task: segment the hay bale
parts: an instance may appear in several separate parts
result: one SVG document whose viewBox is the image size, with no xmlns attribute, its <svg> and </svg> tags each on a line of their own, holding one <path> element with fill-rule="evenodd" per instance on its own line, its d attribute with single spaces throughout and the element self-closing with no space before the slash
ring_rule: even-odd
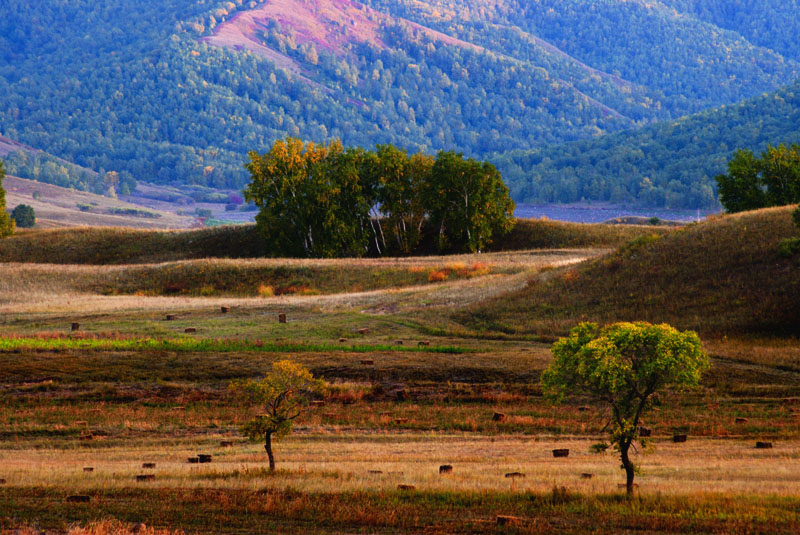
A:
<svg viewBox="0 0 800 535">
<path fill-rule="evenodd" d="M 453 473 L 453 466 L 451 465 L 441 465 L 439 468 L 439 473 L 442 474 L 448 474 Z"/>
<path fill-rule="evenodd" d="M 192 334 L 197 332 L 197 329 L 193 327 L 187 327 L 189 328 L 185 328 L 184 332 L 188 334 Z"/>
<path fill-rule="evenodd" d="M 748 419 L 743 417 L 738 417 L 735 419 L 735 423 L 740 424 L 748 423 Z"/>
<path fill-rule="evenodd" d="M 86 495 L 71 495 L 66 498 L 67 503 L 89 503 L 91 500 L 90 496 Z"/>
<path fill-rule="evenodd" d="M 369 328 L 360 328 L 357 330 L 357 334 L 361 335 L 365 335 L 369 333 Z"/>
<path fill-rule="evenodd" d="M 496 524 L 499 526 L 518 526 L 522 524 L 522 519 L 519 517 L 508 515 L 498 515 L 496 518 Z"/>
<path fill-rule="evenodd" d="M 197 458 L 198 458 L 199 463 L 211 463 L 212 461 L 212 455 L 208 454 L 198 454 Z"/>
<path fill-rule="evenodd" d="M 192 464 L 196 464 L 200 462 L 198 457 L 189 457 L 187 460 L 188 463 Z"/>
<path fill-rule="evenodd" d="M 639 430 L 639 436 L 644 438 L 653 436 L 652 435 L 652 429 L 650 428 L 644 427 L 640 427 Z"/>
<path fill-rule="evenodd" d="M 156 463 L 150 462 L 146 462 L 142 464 L 142 468 L 145 469 L 153 469 L 156 467 Z"/>
<path fill-rule="evenodd" d="M 507 417 L 505 413 L 495 412 L 492 417 L 492 420 L 496 422 L 501 422 L 505 421 Z"/>
<path fill-rule="evenodd" d="M 165 321 L 172 321 L 176 320 L 176 315 L 172 314 L 167 314 L 165 317 Z"/>
<path fill-rule="evenodd" d="M 90 473 L 94 471 L 94 467 L 83 467 L 83 472 Z"/>
<path fill-rule="evenodd" d="M 580 477 L 582 478 L 580 479 L 592 479 L 594 476 L 594 474 L 590 473 L 582 473 Z"/>
<path fill-rule="evenodd" d="M 71 326 L 71 330 L 74 331 L 78 331 L 80 328 L 80 323 L 76 322 L 72 322 Z"/>
<path fill-rule="evenodd" d="M 510 473 L 506 473 L 504 477 L 507 478 L 513 478 L 511 479 L 520 478 L 524 478 L 527 476 L 523 473 L 519 472 L 512 472 Z"/>
<path fill-rule="evenodd" d="M 226 314 L 230 312 L 230 307 L 228 306 L 222 306 L 221 305 L 220 310 L 222 314 Z"/>
<path fill-rule="evenodd" d="M 774 445 L 770 442 L 762 442 L 760 441 L 756 443 L 756 449 L 772 449 Z"/>
<path fill-rule="evenodd" d="M 570 450 L 568 449 L 553 449 L 552 451 L 553 457 L 558 458 L 568 457 L 569 455 Z"/>
<path fill-rule="evenodd" d="M 674 443 L 683 443 L 687 442 L 687 435 L 683 434 L 675 434 L 672 439 Z"/>
<path fill-rule="evenodd" d="M 287 317 L 285 313 L 279 313 L 278 315 L 278 319 L 279 323 L 284 324 L 288 323 L 287 322 Z"/>
<path fill-rule="evenodd" d="M 136 475 L 134 479 L 138 482 L 142 482 L 151 481 L 155 480 L 155 475 L 151 474 L 143 474 L 139 475 Z"/>
<path fill-rule="evenodd" d="M 347 338 L 341 337 L 343 338 L 339 338 L 339 342 L 342 343 L 347 342 L 348 340 Z"/>
<path fill-rule="evenodd" d="M 414 485 L 406 484 L 401 484 L 396 487 L 400 490 L 405 491 L 412 491 L 416 490 Z"/>
<path fill-rule="evenodd" d="M 371 366 L 374 365 L 374 360 L 370 359 L 363 359 L 360 361 L 361 365 L 367 366 Z"/>
</svg>

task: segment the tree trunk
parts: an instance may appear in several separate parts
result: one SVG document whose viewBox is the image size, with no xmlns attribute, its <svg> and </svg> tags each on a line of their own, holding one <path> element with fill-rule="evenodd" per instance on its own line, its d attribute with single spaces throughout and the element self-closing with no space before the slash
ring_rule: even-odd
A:
<svg viewBox="0 0 800 535">
<path fill-rule="evenodd" d="M 273 431 L 267 431 L 265 435 L 265 449 L 267 453 L 269 461 L 269 467 L 270 471 L 275 471 L 275 466 L 274 455 L 273 455 L 271 439 Z"/>
<path fill-rule="evenodd" d="M 633 496 L 634 486 L 634 478 L 635 472 L 634 465 L 629 456 L 629 451 L 631 444 L 628 440 L 620 444 L 621 460 L 626 473 L 626 489 L 628 497 Z"/>
</svg>

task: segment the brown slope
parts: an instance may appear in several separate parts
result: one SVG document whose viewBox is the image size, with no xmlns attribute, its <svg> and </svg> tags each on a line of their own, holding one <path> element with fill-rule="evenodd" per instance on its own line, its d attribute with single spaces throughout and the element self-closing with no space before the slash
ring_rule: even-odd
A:
<svg viewBox="0 0 800 535">
<path fill-rule="evenodd" d="M 769 333 L 800 336 L 800 258 L 786 259 L 778 255 L 777 248 L 782 239 L 799 233 L 791 220 L 792 206 L 719 217 L 650 239 L 638 239 L 613 254 L 566 271 L 550 273 L 550 277 L 535 279 L 523 290 L 473 308 L 456 316 L 458 320 L 476 329 L 517 334 L 562 334 L 579 321 L 636 321 L 665 322 L 713 335 Z"/>
</svg>

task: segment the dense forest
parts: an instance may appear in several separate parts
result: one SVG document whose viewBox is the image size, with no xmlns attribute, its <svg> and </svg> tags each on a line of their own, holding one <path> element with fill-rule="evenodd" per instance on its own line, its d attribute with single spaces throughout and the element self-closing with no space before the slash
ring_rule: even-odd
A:
<svg viewBox="0 0 800 535">
<path fill-rule="evenodd" d="M 775 93 L 677 120 L 649 126 L 638 130 L 612 134 L 594 139 L 547 147 L 541 150 L 513 152 L 497 156 L 494 160 L 501 169 L 515 199 L 522 202 L 572 202 L 584 200 L 619 202 L 628 202 L 633 199 L 646 206 L 689 207 L 710 207 L 715 205 L 713 177 L 725 171 L 727 163 L 736 149 L 747 149 L 759 152 L 771 145 L 796 143 L 800 138 L 800 82 Z"/>
<path fill-rule="evenodd" d="M 137 180 L 171 184 L 185 183 L 216 187 L 242 187 L 249 177 L 243 166 L 248 150 L 262 150 L 287 135 L 320 142 L 339 137 L 347 146 L 392 143 L 414 153 L 453 149 L 478 158 L 493 157 L 519 200 L 575 201 L 580 199 L 630 201 L 673 206 L 709 205 L 715 202 L 707 180 L 698 185 L 696 176 L 672 175 L 666 182 L 645 171 L 658 193 L 644 195 L 628 175 L 621 177 L 599 165 L 577 176 L 558 177 L 558 166 L 547 172 L 535 155 L 568 150 L 563 143 L 598 138 L 612 144 L 603 134 L 626 131 L 761 94 L 794 81 L 800 73 L 796 32 L 800 16 L 774 1 L 736 0 L 737 10 L 703 0 L 639 1 L 537 0 L 529 2 L 497 0 L 368 0 L 361 9 L 380 34 L 378 40 L 352 40 L 337 48 L 313 41 L 289 23 L 270 20 L 259 29 L 257 43 L 296 64 L 302 76 L 246 51 L 212 46 L 203 42 L 237 13 L 263 5 L 265 1 L 145 0 L 132 4 L 123 0 L 35 2 L 6 0 L 0 24 L 0 133 L 96 172 L 88 173 L 59 164 L 57 158 L 10 156 L 7 170 L 32 178 L 94 191 L 104 188 L 109 171 L 118 175 L 121 188 L 131 189 Z M 342 9 L 343 0 L 290 0 L 313 13 Z M 709 170 L 741 144 L 728 135 L 728 153 L 694 161 Z M 464 41 L 443 38 L 424 28 L 430 28 Z"/>
</svg>

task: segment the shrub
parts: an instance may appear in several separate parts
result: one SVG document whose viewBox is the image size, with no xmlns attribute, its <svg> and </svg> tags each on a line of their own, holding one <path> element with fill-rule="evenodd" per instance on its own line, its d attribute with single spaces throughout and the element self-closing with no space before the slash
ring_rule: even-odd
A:
<svg viewBox="0 0 800 535">
<path fill-rule="evenodd" d="M 32 228 L 35 224 L 35 214 L 34 209 L 29 205 L 21 204 L 16 206 L 12 212 L 11 217 L 15 222 L 17 227 L 24 228 Z"/>
</svg>

